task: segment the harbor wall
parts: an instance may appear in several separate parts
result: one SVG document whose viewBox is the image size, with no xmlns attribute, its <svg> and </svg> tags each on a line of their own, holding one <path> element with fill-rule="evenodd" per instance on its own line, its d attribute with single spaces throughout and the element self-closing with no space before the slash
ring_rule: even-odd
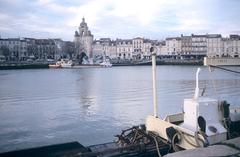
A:
<svg viewBox="0 0 240 157">
<path fill-rule="evenodd" d="M 24 63 L 0 63 L 0 70 L 16 69 L 37 69 L 48 68 L 49 63 L 28 63 L 22 62 Z"/>
<path fill-rule="evenodd" d="M 207 65 L 211 65 L 215 66 L 220 65 L 220 66 L 222 65 L 237 66 L 235 65 L 240 66 L 240 58 L 209 58 L 205 57 L 204 59 L 204 63 L 205 67 Z"/>
</svg>

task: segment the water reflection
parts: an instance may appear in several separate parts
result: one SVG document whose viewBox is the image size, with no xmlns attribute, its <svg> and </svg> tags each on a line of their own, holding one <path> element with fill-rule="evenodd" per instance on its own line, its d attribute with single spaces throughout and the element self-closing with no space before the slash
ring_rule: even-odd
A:
<svg viewBox="0 0 240 157">
<path fill-rule="evenodd" d="M 0 71 L 0 152 L 5 151 L 42 145 L 74 141 L 78 141 L 85 145 L 95 144 L 99 143 L 112 141 L 115 134 L 119 133 L 123 129 L 138 124 L 144 123 L 146 116 L 153 113 L 152 100 L 152 80 L 151 67 L 123 67 L 80 69 L 36 70 L 20 70 Z M 159 113 L 163 118 L 166 114 L 180 112 L 184 98 L 192 98 L 195 86 L 195 74 L 197 67 L 185 66 L 157 66 L 157 81 L 158 93 Z M 240 80 L 239 75 L 232 75 L 219 71 L 209 74 L 208 69 L 203 67 L 200 76 L 200 91 L 206 86 L 206 90 L 205 95 L 228 100 L 232 105 L 240 105 Z"/>
</svg>

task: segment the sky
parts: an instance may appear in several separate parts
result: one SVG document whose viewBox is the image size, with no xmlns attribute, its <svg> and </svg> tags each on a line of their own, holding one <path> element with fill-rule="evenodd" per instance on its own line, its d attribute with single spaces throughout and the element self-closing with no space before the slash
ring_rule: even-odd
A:
<svg viewBox="0 0 240 157">
<path fill-rule="evenodd" d="M 219 33 L 226 36 L 230 34 L 240 34 L 240 0 L 0 0 L 0 34 L 1 38 L 21 37 L 44 38 L 59 38 L 66 40 L 73 41 L 74 33 L 77 30 L 83 16 L 95 39 L 104 38 L 108 37 L 114 39 L 118 38 L 129 39 L 136 37 L 141 37 L 160 40 L 169 37 L 184 35 L 214 33 Z"/>
</svg>

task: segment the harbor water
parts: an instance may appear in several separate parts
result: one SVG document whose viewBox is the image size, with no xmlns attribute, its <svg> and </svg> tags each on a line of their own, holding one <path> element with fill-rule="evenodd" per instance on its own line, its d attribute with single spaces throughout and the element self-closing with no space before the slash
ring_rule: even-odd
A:
<svg viewBox="0 0 240 157">
<path fill-rule="evenodd" d="M 153 113 L 152 88 L 152 75 L 151 66 L 128 66 L 124 67 L 100 68 L 70 69 L 51 69 L 17 70 L 4 70 L 0 71 L 0 152 L 4 152 L 14 150 L 66 142 L 77 141 L 86 146 L 106 142 L 110 142 L 114 140 L 114 135 L 121 133 L 122 130 L 132 126 L 145 123 L 146 116 Z M 182 112 L 183 98 L 193 98 L 195 85 L 195 74 L 197 70 L 198 66 L 157 66 L 157 87 L 159 110 L 159 116 L 162 118 L 168 114 Z M 215 69 L 211 73 L 207 67 L 201 67 L 200 80 L 200 92 L 204 88 L 206 88 L 204 95 L 219 99 L 227 100 L 232 105 L 236 105 L 240 106 L 240 75 Z M 240 71 L 240 67 L 226 67 L 232 70 Z"/>
</svg>

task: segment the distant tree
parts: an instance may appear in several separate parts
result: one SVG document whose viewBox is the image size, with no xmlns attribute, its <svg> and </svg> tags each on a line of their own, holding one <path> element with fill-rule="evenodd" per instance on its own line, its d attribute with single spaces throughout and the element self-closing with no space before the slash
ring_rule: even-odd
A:
<svg viewBox="0 0 240 157">
<path fill-rule="evenodd" d="M 65 43 L 65 44 L 63 48 L 64 51 L 67 55 L 68 53 L 69 58 L 72 59 L 75 52 L 75 46 L 73 42 L 68 41 L 66 42 Z"/>
<path fill-rule="evenodd" d="M 8 60 L 10 55 L 10 51 L 8 47 L 6 46 L 1 46 L 0 49 L 1 53 L 6 59 L 7 60 Z"/>
<path fill-rule="evenodd" d="M 82 64 L 84 59 L 86 59 L 87 61 L 88 58 L 85 52 L 83 52 L 78 56 L 79 62 L 79 64 Z"/>
</svg>

